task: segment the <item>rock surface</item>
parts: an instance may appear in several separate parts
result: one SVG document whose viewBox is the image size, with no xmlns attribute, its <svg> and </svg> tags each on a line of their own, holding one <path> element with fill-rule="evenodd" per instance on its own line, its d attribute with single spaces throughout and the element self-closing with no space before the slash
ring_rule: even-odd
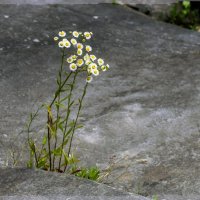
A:
<svg viewBox="0 0 200 200">
<path fill-rule="evenodd" d="M 152 1 L 146 0 L 114 0 L 116 1 L 110 0 L 1 0 L 0 4 L 41 4 L 39 5 L 44 4 L 89 4 L 106 3 L 112 3 L 129 4 L 133 4 L 131 5 L 140 4 L 151 4 L 149 5 L 156 4 L 168 4 L 177 2 L 174 0 L 167 0 L 169 1 L 163 0 L 150 0 Z"/>
<path fill-rule="evenodd" d="M 39 5 L 54 4 L 90 4 L 107 3 L 112 3 L 112 0 L 1 0 L 0 4 L 19 4 L 17 5 L 24 4 Z"/>
<path fill-rule="evenodd" d="M 95 38 L 93 43 L 94 49 L 100 49 L 96 53 L 104 58 L 111 66 L 110 71 L 97 78 L 91 85 L 85 101 L 85 109 L 80 119 L 86 127 L 77 133 L 76 146 L 83 165 L 97 165 L 104 169 L 111 161 L 111 173 L 105 183 L 127 191 L 149 196 L 157 194 L 161 197 L 172 198 L 200 196 L 200 132 L 199 128 L 200 110 L 200 37 L 198 33 L 160 22 L 155 21 L 132 10 L 122 6 L 102 4 L 100 5 L 45 5 L 41 6 L 27 5 L 0 5 L 1 16 L 0 21 L 1 26 L 0 33 L 0 101 L 1 105 L 0 120 L 0 166 L 11 165 L 11 153 L 18 160 L 20 165 L 24 166 L 27 156 L 25 145 L 26 137 L 25 133 L 18 134 L 22 129 L 29 113 L 35 109 L 43 102 L 50 101 L 55 87 L 55 77 L 59 64 L 59 51 L 55 46 L 52 39 L 59 30 L 90 30 L 94 32 Z M 21 156 L 16 152 L 25 152 Z M 41 120 L 46 115 L 42 113 Z"/>
<path fill-rule="evenodd" d="M 7 169 L 0 169 L 0 199 L 13 199 L 17 200 L 26 199 L 35 199 L 39 200 L 52 199 L 56 199 L 61 200 L 65 199 L 72 200 L 88 200 L 92 199 L 105 200 L 115 200 L 113 199 L 122 200 L 148 200 L 147 198 L 141 197 L 123 192 L 112 188 L 105 185 L 72 176 L 60 174 L 38 170 L 34 170 L 19 168 L 13 169 L 9 168 Z"/>
</svg>

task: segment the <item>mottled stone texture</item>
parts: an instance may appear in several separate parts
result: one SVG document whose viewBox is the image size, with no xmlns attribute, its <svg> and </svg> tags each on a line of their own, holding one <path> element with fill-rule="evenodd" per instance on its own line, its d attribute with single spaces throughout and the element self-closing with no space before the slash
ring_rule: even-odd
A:
<svg viewBox="0 0 200 200">
<path fill-rule="evenodd" d="M 59 51 L 52 40 L 59 30 L 86 30 L 93 31 L 95 36 L 93 43 L 96 55 L 104 57 L 111 67 L 110 71 L 97 78 L 90 86 L 85 101 L 85 107 L 80 120 L 86 126 L 77 133 L 74 146 L 84 165 L 88 166 L 97 164 L 101 169 L 105 169 L 112 157 L 112 168 L 110 176 L 104 182 L 109 185 L 131 192 L 149 196 L 156 194 L 173 199 L 200 196 L 200 133 L 199 129 L 200 109 L 200 37 L 199 33 L 188 30 L 153 20 L 126 7 L 106 4 L 98 5 L 45 5 L 41 6 L 21 5 L 0 5 L 0 22 L 1 26 L 0 33 L 0 101 L 1 105 L 0 120 L 0 165 L 3 166 L 11 163 L 10 150 L 23 153 L 19 159 L 19 165 L 25 166 L 25 162 L 28 154 L 25 150 L 26 133 L 19 134 L 29 113 L 42 103 L 51 99 L 55 88 L 55 75 L 59 66 Z M 40 118 L 36 124 L 45 119 L 45 113 L 41 113 Z M 79 84 L 83 81 L 81 77 Z"/>
<path fill-rule="evenodd" d="M 0 3 L 5 4 L 40 4 L 89 4 L 106 3 L 110 3 L 127 4 L 151 4 L 149 5 L 156 4 L 167 4 L 174 3 L 177 1 L 175 0 L 114 0 L 116 1 L 110 0 L 1 0 L 1 2 Z"/>
<path fill-rule="evenodd" d="M 1 0 L 0 4 L 19 4 L 17 5 L 25 4 L 38 5 L 55 4 L 90 4 L 107 3 L 112 3 L 112 0 Z"/>
<path fill-rule="evenodd" d="M 135 200 L 148 200 L 148 199 L 134 195 L 128 194 L 122 191 L 119 191 L 105 185 L 72 176 L 38 170 L 34 170 L 19 168 L 12 169 L 13 168 L 0 169 L 0 198 L 11 199 L 39 199 L 73 199 L 79 200 L 84 199 L 97 199 L 102 200 L 107 199 L 112 200 L 116 199 Z"/>
</svg>

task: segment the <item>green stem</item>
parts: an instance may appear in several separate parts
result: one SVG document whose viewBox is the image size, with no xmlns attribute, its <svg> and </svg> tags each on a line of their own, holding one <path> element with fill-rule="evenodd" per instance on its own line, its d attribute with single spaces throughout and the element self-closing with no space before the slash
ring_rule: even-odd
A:
<svg viewBox="0 0 200 200">
<path fill-rule="evenodd" d="M 36 167 L 38 167 L 38 160 L 36 151 L 35 142 L 34 144 L 34 154 L 36 162 Z"/>
<path fill-rule="evenodd" d="M 49 158 L 49 162 L 50 172 L 52 168 L 51 167 L 52 162 L 51 159 L 51 146 L 50 142 L 51 138 L 50 128 L 49 127 L 51 127 L 51 121 L 50 123 L 51 119 L 50 121 L 49 111 L 48 113 L 48 117 L 47 115 L 48 121 L 47 122 L 48 126 L 48 131 L 47 135 L 48 139 L 48 148 Z"/>
<path fill-rule="evenodd" d="M 60 93 L 60 92 L 65 85 L 68 80 L 70 77 L 72 73 L 73 72 L 70 72 L 63 82 L 59 87 L 55 93 L 54 99 L 52 101 L 49 106 L 51 108 L 57 98 Z M 48 129 L 47 131 L 48 147 L 49 158 L 50 170 L 51 172 L 51 162 L 52 164 L 51 159 L 51 147 L 50 143 L 51 137 L 49 126 L 50 126 L 49 121 L 49 112 L 47 118 L 48 119 L 47 122 L 48 126 L 49 125 L 47 129 Z"/>
<path fill-rule="evenodd" d="M 36 151 L 35 147 L 35 143 L 34 145 L 34 149 L 31 148 L 32 144 L 31 146 L 30 138 L 30 134 L 31 130 L 30 130 L 32 123 L 37 116 L 39 111 L 43 106 L 44 105 L 40 106 L 34 114 L 31 114 L 30 119 L 30 120 L 27 126 L 28 138 L 28 143 L 30 148 L 34 153 L 35 160 L 36 166 L 37 168 L 38 164 L 38 160 Z M 30 155 L 30 159 L 31 161 L 31 157 Z"/>
<path fill-rule="evenodd" d="M 30 131 L 31 133 L 30 128 L 31 126 L 33 121 L 37 116 L 39 111 L 43 106 L 44 105 L 40 106 L 34 114 L 31 113 L 29 122 L 27 126 L 28 138 L 28 143 L 30 140 Z"/>
<path fill-rule="evenodd" d="M 69 146 L 68 153 L 68 158 L 69 156 L 71 151 L 72 143 L 74 135 L 75 130 L 79 115 L 80 115 L 80 112 L 81 110 L 84 97 L 85 97 L 88 84 L 87 82 L 85 85 L 81 99 L 79 101 L 79 106 L 78 111 L 74 124 L 72 131 L 72 133 Z M 67 164 L 64 169 L 64 173 L 67 167 Z"/>
<path fill-rule="evenodd" d="M 70 77 L 72 73 L 73 72 L 70 72 L 62 84 L 58 89 L 55 94 L 55 96 L 50 105 L 48 106 L 51 108 L 56 99 L 60 93 L 60 92 L 66 83 L 67 81 Z M 47 133 L 48 145 L 49 157 L 50 171 L 51 169 L 51 150 L 50 139 L 51 139 L 49 126 L 47 128 Z M 47 124 L 50 125 L 49 122 L 49 112 L 47 118 L 48 119 L 47 122 Z"/>
<path fill-rule="evenodd" d="M 55 96 L 50 105 L 48 106 L 51 108 L 56 99 L 60 93 L 60 92 L 65 85 L 68 80 L 72 74 L 72 72 L 70 72 L 59 88 L 57 90 L 55 94 Z M 47 138 L 48 136 L 48 149 L 49 157 L 50 171 L 51 169 L 51 151 L 50 138 L 51 140 L 49 125 L 47 129 L 48 129 Z M 48 119 L 47 124 L 50 125 L 49 122 L 49 112 L 47 118 Z"/>
<path fill-rule="evenodd" d="M 59 91 L 58 98 L 57 102 L 58 104 L 56 108 L 56 112 L 57 112 L 56 116 L 57 124 L 56 122 L 55 132 L 55 136 L 54 151 L 57 147 L 57 135 L 58 123 L 60 108 L 59 104 L 60 102 L 60 93 Z M 61 87 L 62 81 L 62 74 L 63 70 L 64 58 L 65 54 L 64 56 L 64 50 L 63 48 L 61 60 L 61 64 L 59 73 L 58 80 L 59 88 Z M 54 171 L 55 159 L 55 153 L 53 156 L 53 169 Z"/>
<path fill-rule="evenodd" d="M 70 72 L 59 88 L 57 90 L 55 93 L 55 96 L 50 105 L 51 108 L 52 106 L 59 94 L 62 89 L 65 85 L 68 80 L 72 74 L 72 72 Z"/>
<path fill-rule="evenodd" d="M 66 136 L 66 132 L 68 124 L 69 117 L 70 113 L 70 106 L 71 102 L 72 92 L 74 88 L 75 82 L 78 72 L 76 71 L 74 75 L 73 81 L 72 82 L 69 96 L 68 101 L 67 114 L 65 124 L 63 135 L 62 142 L 62 147 L 61 145 L 62 151 L 64 147 L 64 141 Z M 61 154 L 59 162 L 59 171 L 61 167 L 62 155 L 63 157 L 63 151 L 62 152 L 61 150 Z"/>
</svg>

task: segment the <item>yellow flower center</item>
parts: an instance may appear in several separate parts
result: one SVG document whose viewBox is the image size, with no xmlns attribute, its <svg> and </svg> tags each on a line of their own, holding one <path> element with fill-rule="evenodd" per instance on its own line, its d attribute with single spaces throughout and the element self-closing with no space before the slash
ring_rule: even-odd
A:
<svg viewBox="0 0 200 200">
<path fill-rule="evenodd" d="M 80 45 L 79 43 L 77 46 L 78 49 L 81 49 L 82 47 L 81 43 Z"/>
</svg>

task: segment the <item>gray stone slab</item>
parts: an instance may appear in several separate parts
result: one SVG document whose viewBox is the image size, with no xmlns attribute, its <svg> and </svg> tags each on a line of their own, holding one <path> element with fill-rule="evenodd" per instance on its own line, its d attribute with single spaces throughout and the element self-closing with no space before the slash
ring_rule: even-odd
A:
<svg viewBox="0 0 200 200">
<path fill-rule="evenodd" d="M 120 4 L 129 4 L 133 5 L 138 4 L 151 4 L 149 5 L 156 4 L 165 4 L 174 3 L 177 1 L 173 0 L 137 0 L 115 0 L 117 1 L 109 0 L 1 0 L 0 3 L 1 4 L 34 4 L 38 5 L 51 4 L 90 4 L 107 3 L 112 3 L 114 2 Z"/>
<path fill-rule="evenodd" d="M 116 6 L 108 4 L 100 5 L 45 5 L 41 6 L 19 5 L 0 5 L 1 16 L 0 21 L 1 26 L 0 33 L 0 99 L 1 103 L 0 122 L 0 166 L 11 165 L 10 152 L 13 148 L 15 153 L 23 151 L 18 164 L 24 166 L 27 156 L 24 145 L 26 138 L 25 133 L 18 134 L 22 129 L 29 113 L 44 101 L 50 101 L 54 90 L 55 75 L 59 65 L 59 51 L 54 45 L 52 39 L 59 30 L 90 30 L 94 32 L 95 38 L 93 42 L 95 49 L 98 45 L 97 55 L 101 55 L 111 65 L 111 70 L 95 80 L 90 86 L 85 103 L 85 108 L 80 120 L 85 124 L 85 128 L 79 131 L 74 144 L 83 164 L 88 166 L 97 164 L 103 170 L 112 158 L 115 163 L 112 168 L 112 173 L 104 182 L 119 189 L 144 195 L 164 194 L 189 196 L 194 195 L 200 195 L 200 170 L 199 166 L 200 160 L 199 138 L 200 132 L 198 127 L 200 116 L 200 37 L 199 33 L 180 28 L 176 26 L 155 21 L 122 6 Z M 41 113 L 40 121 L 45 117 L 45 113 Z"/>
<path fill-rule="evenodd" d="M 90 4 L 107 3 L 112 3 L 112 1 L 110 0 L 1 0 L 0 3 L 1 4 L 19 4 L 17 5 L 26 4 L 37 5 L 54 4 Z"/>
<path fill-rule="evenodd" d="M 163 200 L 199 200 L 199 196 L 197 195 L 191 195 L 189 196 L 185 195 L 187 196 L 177 195 L 165 195 L 160 199 Z"/>
<path fill-rule="evenodd" d="M 78 178 L 74 176 L 42 171 L 43 170 L 34 170 L 19 168 L 8 168 L 6 169 L 0 169 L 0 199 L 31 199 L 44 200 L 48 199 L 69 200 L 77 200 L 86 199 L 90 200 L 94 199 L 101 200 L 115 200 L 113 199 L 122 200 L 122 199 L 129 200 L 149 200 L 146 198 L 135 195 L 126 193 L 107 186 L 103 184 L 99 184 L 85 179 Z"/>
</svg>

